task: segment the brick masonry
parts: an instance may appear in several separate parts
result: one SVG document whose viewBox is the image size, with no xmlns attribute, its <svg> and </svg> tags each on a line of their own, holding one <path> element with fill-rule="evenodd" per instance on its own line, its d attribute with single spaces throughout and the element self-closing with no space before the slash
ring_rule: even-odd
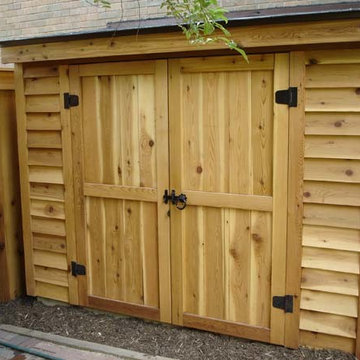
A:
<svg viewBox="0 0 360 360">
<path fill-rule="evenodd" d="M 164 9 L 160 9 L 161 0 L 110 0 L 112 5 L 111 9 L 106 9 L 92 5 L 92 0 L 0 0 L 0 40 L 4 40 L 33 37 L 44 35 L 76 32 L 93 30 L 105 28 L 107 23 L 112 21 L 144 19 L 160 17 L 165 15 Z M 238 10 L 261 9 L 265 8 L 319 4 L 338 3 L 340 0 L 219 0 L 224 7 L 229 10 Z M 356 2 L 359 0 L 346 0 Z"/>
</svg>

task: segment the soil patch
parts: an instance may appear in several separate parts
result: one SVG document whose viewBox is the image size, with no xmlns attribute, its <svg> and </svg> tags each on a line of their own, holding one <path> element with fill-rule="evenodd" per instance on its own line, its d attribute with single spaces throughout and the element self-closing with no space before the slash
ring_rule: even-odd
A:
<svg viewBox="0 0 360 360">
<path fill-rule="evenodd" d="M 83 308 L 71 306 L 47 306 L 33 298 L 27 297 L 5 304 L 0 304 L 0 323 L 13 325 L 45 332 L 113 346 L 145 353 L 152 355 L 159 355 L 176 359 L 209 359 L 270 360 L 274 359 L 279 360 L 352 360 L 356 359 L 350 354 L 333 350 L 312 350 L 302 347 L 296 351 L 277 346 L 194 330 L 132 318 L 115 316 L 111 314 L 97 313 Z"/>
</svg>

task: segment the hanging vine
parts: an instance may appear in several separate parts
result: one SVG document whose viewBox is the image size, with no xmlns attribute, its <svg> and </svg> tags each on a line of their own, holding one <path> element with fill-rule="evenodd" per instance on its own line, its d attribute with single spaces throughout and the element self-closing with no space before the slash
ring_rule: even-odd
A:
<svg viewBox="0 0 360 360">
<path fill-rule="evenodd" d="M 226 15 L 227 11 L 218 4 L 218 0 L 162 0 L 160 7 L 166 9 L 168 15 L 174 17 L 184 34 L 191 44 L 199 45 L 203 45 L 215 42 L 222 42 L 230 49 L 239 52 L 247 62 L 248 59 L 245 51 L 239 47 L 237 43 L 231 38 L 231 33 L 224 27 L 228 22 Z M 105 8 L 111 8 L 111 3 L 107 0 L 92 0 L 93 4 L 101 6 Z"/>
</svg>

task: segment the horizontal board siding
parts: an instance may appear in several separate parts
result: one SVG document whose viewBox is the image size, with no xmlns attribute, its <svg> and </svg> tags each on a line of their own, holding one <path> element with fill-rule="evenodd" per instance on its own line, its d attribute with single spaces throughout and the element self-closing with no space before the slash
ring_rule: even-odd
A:
<svg viewBox="0 0 360 360">
<path fill-rule="evenodd" d="M 360 229 L 360 207 L 355 207 L 331 205 L 307 204 L 307 202 L 304 206 L 304 213 L 303 222 L 304 224 L 321 225 L 355 229 Z"/>
<path fill-rule="evenodd" d="M 45 77 L 43 78 L 37 78 L 25 79 L 25 95 L 38 95 L 59 94 L 60 90 L 59 78 L 55 77 Z"/>
<path fill-rule="evenodd" d="M 341 251 L 330 249 L 320 249 L 316 248 L 305 247 L 303 248 L 302 265 L 303 267 L 308 268 L 321 269 L 355 274 L 359 274 L 359 258 L 358 254 L 353 252 Z"/>
<path fill-rule="evenodd" d="M 30 183 L 30 195 L 31 199 L 38 199 L 55 201 L 59 201 L 63 202 L 64 200 L 64 186 L 59 184 L 41 183 Z"/>
<path fill-rule="evenodd" d="M 307 290 L 303 290 L 301 294 L 301 308 L 307 310 L 315 311 L 333 314 L 340 315 L 348 316 L 356 318 L 358 315 L 358 300 L 356 296 L 351 296 L 315 291 Z"/>
<path fill-rule="evenodd" d="M 42 282 L 40 281 L 36 281 L 35 289 L 37 296 L 48 298 L 64 302 L 69 302 L 69 291 L 68 287 L 60 286 L 49 283 Z"/>
<path fill-rule="evenodd" d="M 356 324 L 358 315 L 359 287 L 360 215 L 360 53 L 346 50 L 344 52 L 314 51 L 307 54 L 306 80 L 305 131 L 304 196 L 302 277 L 301 308 L 300 323 L 302 344 L 319 347 L 333 347 L 354 352 Z"/>
<path fill-rule="evenodd" d="M 305 158 L 319 158 L 342 159 L 360 159 L 360 154 L 359 137 L 355 136 L 327 136 L 329 135 L 317 136 L 314 135 L 310 136 L 305 136 Z"/>
<path fill-rule="evenodd" d="M 51 130 L 61 130 L 61 126 L 60 115 L 59 113 L 31 113 L 27 114 L 27 130 L 44 130 L 42 131 Z"/>
<path fill-rule="evenodd" d="M 335 183 L 315 181 L 305 181 L 304 186 L 304 203 L 311 203 L 322 204 L 337 205 L 360 206 L 360 184 L 353 184 Z"/>
<path fill-rule="evenodd" d="M 345 273 L 330 271 L 307 268 L 302 269 L 302 281 L 301 285 L 302 289 L 305 289 L 321 291 L 340 294 L 359 296 L 358 276 L 355 274 Z"/>
<path fill-rule="evenodd" d="M 339 228 L 323 226 L 304 225 L 303 230 L 303 246 L 313 247 L 333 249 L 349 251 L 360 252 L 360 230 Z"/>
<path fill-rule="evenodd" d="M 57 148 L 61 149 L 62 145 L 61 137 L 61 133 L 57 131 L 29 131 L 28 134 L 28 148 L 47 148 L 52 149 Z"/>
<path fill-rule="evenodd" d="M 350 135 L 351 136 L 360 135 L 360 119 L 357 113 L 317 113 L 307 112 L 306 115 L 305 134 L 308 135 L 341 135 L 339 136 Z"/>
<path fill-rule="evenodd" d="M 331 64 L 327 65 L 317 65 L 309 66 L 306 73 L 306 88 L 355 88 L 360 87 L 360 79 L 359 66 L 356 64 L 349 64 L 345 66 L 342 64 Z"/>
<path fill-rule="evenodd" d="M 28 113 L 35 112 L 43 113 L 56 112 L 60 112 L 60 96 L 58 95 L 32 95 L 26 97 L 26 112 L 30 112 Z"/>
<path fill-rule="evenodd" d="M 35 266 L 35 280 L 40 282 L 52 284 L 60 286 L 67 287 L 68 285 L 68 275 L 67 271 L 40 266 Z"/>
<path fill-rule="evenodd" d="M 359 100 L 360 96 L 358 88 L 345 88 L 343 89 L 331 88 L 328 89 L 306 89 L 306 105 L 305 107 L 306 111 L 312 112 L 316 111 L 321 112 L 354 112 L 359 111 Z"/>
<path fill-rule="evenodd" d="M 302 330 L 313 331 L 325 334 L 340 336 L 356 339 L 356 319 L 354 318 L 330 314 L 322 313 L 314 311 L 310 311 L 302 310 L 300 320 L 300 329 Z"/>
<path fill-rule="evenodd" d="M 34 249 L 42 250 L 50 252 L 54 252 L 66 254 L 66 238 L 64 237 L 34 233 L 33 236 L 33 245 Z"/>
<path fill-rule="evenodd" d="M 337 182 L 360 183 L 360 161 L 356 160 L 347 160 L 325 159 L 305 159 L 304 168 L 304 180 L 324 181 Z"/>
<path fill-rule="evenodd" d="M 350 353 L 355 353 L 355 339 L 347 338 L 342 337 L 338 336 L 323 334 L 310 331 L 300 330 L 300 343 L 305 344 L 310 347 L 318 349 L 326 348 L 329 349 L 336 349 Z"/>
<path fill-rule="evenodd" d="M 58 269 L 67 271 L 66 270 L 68 269 L 66 255 L 62 254 L 55 253 L 51 253 L 46 251 L 34 250 L 34 264 L 40 266 Z"/>
<path fill-rule="evenodd" d="M 62 152 L 59 148 L 59 150 L 53 150 L 33 149 L 29 149 L 28 157 L 28 161 L 29 165 L 51 166 L 58 167 L 62 167 Z"/>
</svg>

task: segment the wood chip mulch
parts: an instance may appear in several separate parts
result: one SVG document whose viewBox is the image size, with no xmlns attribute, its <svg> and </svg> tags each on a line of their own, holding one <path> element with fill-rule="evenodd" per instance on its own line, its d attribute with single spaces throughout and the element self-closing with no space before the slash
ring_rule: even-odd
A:
<svg viewBox="0 0 360 360">
<path fill-rule="evenodd" d="M 13 325 L 40 331 L 108 345 L 145 353 L 152 355 L 157 355 L 177 359 L 209 359 L 270 360 L 274 359 L 279 360 L 352 360 L 356 359 L 350 354 L 333 350 L 312 350 L 302 347 L 297 350 L 292 350 L 282 347 L 205 332 L 141 320 L 133 318 L 116 316 L 109 314 L 100 313 L 74 306 L 47 306 L 33 298 L 27 297 L 5 304 L 0 304 L 0 323 Z"/>
</svg>

